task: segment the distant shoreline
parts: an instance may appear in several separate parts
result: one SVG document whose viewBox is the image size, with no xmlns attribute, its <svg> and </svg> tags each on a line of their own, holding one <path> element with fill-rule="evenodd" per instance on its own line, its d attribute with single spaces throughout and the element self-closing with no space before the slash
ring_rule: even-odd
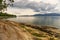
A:
<svg viewBox="0 0 60 40">
<path fill-rule="evenodd" d="M 58 13 L 44 13 L 46 14 L 41 14 L 29 15 L 19 15 L 22 17 L 27 17 L 38 16 L 60 16 L 60 14 Z"/>
<path fill-rule="evenodd" d="M 19 17 L 38 17 L 36 16 L 29 16 L 23 15 L 25 16 L 16 16 Z M 54 15 L 49 15 L 52 16 Z M 47 14 L 47 16 L 48 16 L 48 15 Z M 57 16 L 57 15 L 56 14 L 56 16 Z"/>
<path fill-rule="evenodd" d="M 15 15 L 9 14 L 0 12 L 0 19 L 9 18 L 14 17 L 18 17 Z"/>
</svg>

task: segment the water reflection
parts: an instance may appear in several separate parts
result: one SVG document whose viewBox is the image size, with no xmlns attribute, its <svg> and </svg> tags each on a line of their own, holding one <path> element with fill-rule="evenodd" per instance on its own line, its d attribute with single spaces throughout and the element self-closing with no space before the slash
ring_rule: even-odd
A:
<svg viewBox="0 0 60 40">
<path fill-rule="evenodd" d="M 60 28 L 60 16 L 38 16 L 36 17 L 23 17 L 11 18 L 7 20 L 17 21 L 16 22 L 26 23 L 39 25 L 46 25 L 55 26 Z"/>
</svg>

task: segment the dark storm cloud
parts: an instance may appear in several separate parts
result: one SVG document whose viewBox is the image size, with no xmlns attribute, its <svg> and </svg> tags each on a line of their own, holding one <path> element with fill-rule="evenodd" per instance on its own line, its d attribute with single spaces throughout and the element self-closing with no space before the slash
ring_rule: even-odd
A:
<svg viewBox="0 0 60 40">
<path fill-rule="evenodd" d="M 33 2 L 31 2 L 27 0 L 21 0 L 21 1 L 14 3 L 14 7 L 23 8 L 24 9 L 28 8 L 32 9 L 36 12 L 45 11 L 50 11 L 55 10 L 56 5 L 54 5 L 47 3 L 49 4 L 42 2 L 38 3 L 38 2 L 31 1 Z"/>
</svg>

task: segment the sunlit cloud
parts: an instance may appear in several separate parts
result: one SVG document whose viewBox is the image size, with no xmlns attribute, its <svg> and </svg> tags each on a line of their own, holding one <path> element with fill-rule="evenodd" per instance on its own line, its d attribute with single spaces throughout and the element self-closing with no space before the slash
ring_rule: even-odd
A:
<svg viewBox="0 0 60 40">
<path fill-rule="evenodd" d="M 43 12 L 41 13 L 48 12 L 59 12 L 60 8 L 60 4 L 58 0 L 15 0 L 14 5 L 13 4 L 14 9 L 12 10 L 13 9 L 9 9 L 10 13 L 12 11 L 16 13 L 17 15 L 17 13 L 21 15 L 28 15 L 26 14 L 31 15 L 36 13 Z M 24 9 L 23 10 L 23 11 L 20 10 Z M 16 9 L 17 7 L 17 11 Z M 10 12 L 10 10 L 11 10 L 11 11 Z M 16 11 L 13 11 L 14 10 Z M 31 13 L 32 14 L 30 14 L 30 13 Z"/>
</svg>

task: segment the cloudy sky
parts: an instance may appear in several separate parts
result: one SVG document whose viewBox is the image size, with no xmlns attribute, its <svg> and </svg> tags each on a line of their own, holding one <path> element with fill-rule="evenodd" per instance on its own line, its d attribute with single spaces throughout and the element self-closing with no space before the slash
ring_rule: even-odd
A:
<svg viewBox="0 0 60 40">
<path fill-rule="evenodd" d="M 60 1 L 58 0 L 15 0 L 13 7 L 8 7 L 7 13 L 8 12 L 12 14 L 21 15 L 32 15 L 40 13 L 41 14 L 42 13 L 43 14 L 49 12 L 56 12 L 60 13 L 60 2 L 59 4 Z"/>
</svg>

